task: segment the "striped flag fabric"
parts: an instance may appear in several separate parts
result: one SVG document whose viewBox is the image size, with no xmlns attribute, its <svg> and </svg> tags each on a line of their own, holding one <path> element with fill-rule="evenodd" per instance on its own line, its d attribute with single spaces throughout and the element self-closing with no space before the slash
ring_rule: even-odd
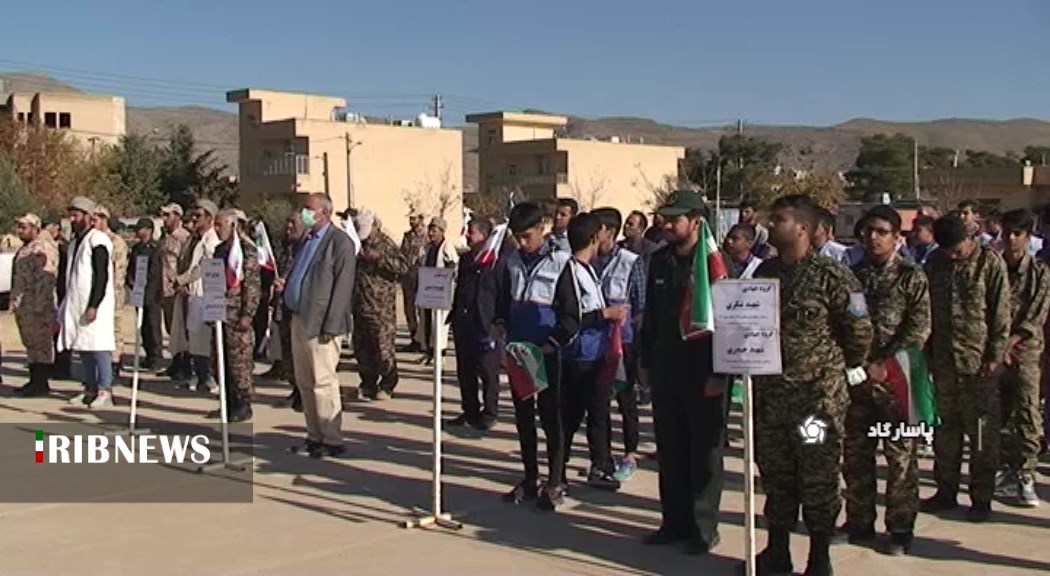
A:
<svg viewBox="0 0 1050 576">
<path fill-rule="evenodd" d="M 525 342 L 509 342 L 505 348 L 507 359 L 506 370 L 512 394 L 515 400 L 521 401 L 538 394 L 549 386 L 545 364 L 544 356 L 539 346 Z"/>
<path fill-rule="evenodd" d="M 475 263 L 481 266 L 489 266 L 495 263 L 498 257 L 506 235 L 507 225 L 504 223 L 495 227 L 487 239 L 475 258 Z"/>
<path fill-rule="evenodd" d="M 711 233 L 707 220 L 702 220 L 700 240 L 697 244 L 693 264 L 693 272 L 681 306 L 680 323 L 683 340 L 694 340 L 714 332 L 714 317 L 711 290 L 711 283 L 727 277 L 727 271 L 718 246 Z"/>
<path fill-rule="evenodd" d="M 258 256 L 260 268 L 272 271 L 276 271 L 276 261 L 273 249 L 271 244 L 265 227 L 262 222 L 257 222 L 254 228 L 254 236 L 258 251 Z"/>
<path fill-rule="evenodd" d="M 598 377 L 600 382 L 611 382 L 614 395 L 626 390 L 630 383 L 627 377 L 624 358 L 622 335 L 623 331 L 623 322 L 617 322 L 612 324 L 607 333 L 607 339 L 602 367 Z"/>
<path fill-rule="evenodd" d="M 895 398 L 901 413 L 901 418 L 910 425 L 926 424 L 932 427 L 941 424 L 935 400 L 932 377 L 928 369 L 926 359 L 921 349 L 909 346 L 884 362 L 887 373 L 887 383 Z"/>
<path fill-rule="evenodd" d="M 228 290 L 234 289 L 238 287 L 243 279 L 243 251 L 240 240 L 235 235 L 232 240 L 231 247 L 226 259 L 226 284 Z"/>
</svg>

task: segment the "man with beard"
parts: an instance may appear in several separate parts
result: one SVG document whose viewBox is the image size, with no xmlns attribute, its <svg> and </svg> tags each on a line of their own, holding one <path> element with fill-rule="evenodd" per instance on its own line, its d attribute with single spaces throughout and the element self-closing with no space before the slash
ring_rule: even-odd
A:
<svg viewBox="0 0 1050 576">
<path fill-rule="evenodd" d="M 68 213 L 74 237 L 68 248 L 65 270 L 60 271 L 60 282 L 66 286 L 64 298 L 59 307 L 59 350 L 72 350 L 80 357 L 83 392 L 70 399 L 69 404 L 86 406 L 93 408 L 113 407 L 112 388 L 112 358 L 115 347 L 114 320 L 115 311 L 114 272 L 110 254 L 113 246 L 106 234 L 94 228 L 95 203 L 85 197 L 75 197 L 70 201 Z"/>
<path fill-rule="evenodd" d="M 864 294 L 857 280 L 842 263 L 815 253 L 812 240 L 819 224 L 819 205 L 807 195 L 791 195 L 778 198 L 772 205 L 769 236 L 778 256 L 762 262 L 753 277 L 780 281 L 781 353 L 783 369 L 781 375 L 754 377 L 755 456 L 766 495 L 764 512 L 769 532 L 767 547 L 757 556 L 757 574 L 774 574 L 793 571 L 788 538 L 796 525 L 800 507 L 810 538 L 806 574 L 817 576 L 833 574 L 829 550 L 841 504 L 839 482 L 844 422 L 849 401 L 848 388 L 866 381 L 865 366 L 873 331 Z M 819 420 L 826 432 L 823 442 L 812 443 L 800 433 L 803 423 Z"/>
<path fill-rule="evenodd" d="M 144 217 L 137 222 L 135 230 L 138 242 L 132 247 L 125 276 L 126 288 L 132 290 L 136 279 L 138 257 L 146 257 L 149 263 L 142 307 L 143 314 L 142 325 L 138 328 L 141 335 L 141 344 L 146 356 L 141 368 L 152 369 L 161 356 L 162 350 L 162 316 L 160 296 L 160 278 L 163 272 L 159 269 L 161 264 L 158 244 L 153 239 L 154 221 Z"/>
<path fill-rule="evenodd" d="M 427 235 L 428 240 L 422 266 L 442 268 L 455 268 L 458 262 L 458 254 L 453 243 L 446 241 L 445 233 L 447 225 L 444 219 L 440 217 L 434 217 L 429 224 Z M 433 318 L 430 310 L 426 310 L 421 321 L 422 333 L 418 339 L 424 343 L 425 353 L 423 362 L 427 364 L 434 362 L 434 333 Z M 442 343 L 447 339 L 447 334 L 441 334 Z"/>
<path fill-rule="evenodd" d="M 252 416 L 251 400 L 253 392 L 254 344 L 254 317 L 261 294 L 261 285 L 257 247 L 249 240 L 240 234 L 238 214 L 231 210 L 222 210 L 216 218 L 216 232 L 220 242 L 215 251 L 214 257 L 226 263 L 226 301 L 227 317 L 222 327 L 224 340 L 226 385 L 225 389 L 230 423 L 250 420 Z"/>
<path fill-rule="evenodd" d="M 186 312 L 182 326 L 175 329 L 184 329 L 188 335 L 190 356 L 193 370 L 187 387 L 192 391 L 196 391 L 200 385 L 206 387 L 210 393 L 218 394 L 218 387 L 211 372 L 211 358 L 213 329 L 203 321 L 203 296 L 202 261 L 207 258 L 213 258 L 215 250 L 220 242 L 214 227 L 214 219 L 218 212 L 218 206 L 210 200 L 199 199 L 191 213 L 194 235 L 181 258 L 177 280 L 180 292 L 185 298 Z"/>
<path fill-rule="evenodd" d="M 124 287 L 129 255 L 128 245 L 122 237 L 111 229 L 111 216 L 108 208 L 97 204 L 94 216 L 94 224 L 96 228 L 108 236 L 112 245 L 111 257 L 114 271 L 113 286 L 115 301 L 115 349 L 112 359 L 113 364 L 112 368 L 114 379 L 119 377 L 122 365 L 122 355 L 125 348 L 126 319 L 123 313 L 125 306 L 126 295 Z"/>
<path fill-rule="evenodd" d="M 26 214 L 16 219 L 19 237 L 23 244 L 15 256 L 11 292 L 11 308 L 14 313 L 19 333 L 25 348 L 29 372 L 29 382 L 15 392 L 22 397 L 46 396 L 50 391 L 49 380 L 54 354 L 51 331 L 47 329 L 54 321 L 55 303 L 55 291 L 58 269 L 58 249 L 50 234 L 41 230 L 41 220 L 34 214 Z"/>
<path fill-rule="evenodd" d="M 657 213 L 663 218 L 667 245 L 654 252 L 649 265 L 644 311 L 638 347 L 640 359 L 640 380 L 652 390 L 653 422 L 656 437 L 662 522 L 659 529 L 645 538 L 646 545 L 667 545 L 684 541 L 686 553 L 697 555 L 708 553 L 719 544 L 718 519 L 723 483 L 723 457 L 726 395 L 721 381 L 713 379 L 712 339 L 709 335 L 686 339 L 681 325 L 682 307 L 693 278 L 693 267 L 708 209 L 698 193 L 681 190 L 671 195 Z M 723 275 L 716 269 L 714 281 Z"/>
<path fill-rule="evenodd" d="M 165 328 L 169 335 L 169 351 L 172 361 L 163 373 L 170 378 L 177 379 L 188 378 L 191 370 L 187 336 L 183 322 L 175 322 L 176 315 L 185 316 L 185 302 L 179 302 L 178 288 L 179 260 L 189 243 L 191 234 L 182 226 L 183 208 L 179 204 L 171 203 L 161 209 L 163 233 L 159 248 L 161 273 L 161 304 Z"/>
<path fill-rule="evenodd" d="M 846 524 L 840 534 L 851 543 L 874 540 L 875 536 L 876 506 L 876 453 L 880 439 L 869 437 L 869 429 L 882 423 L 909 423 L 902 419 L 902 408 L 888 385 L 886 361 L 905 349 L 921 350 L 930 332 L 929 285 L 921 266 L 901 256 L 895 247 L 900 236 L 901 220 L 899 214 L 889 206 L 881 205 L 870 209 L 860 220 L 860 235 L 865 251 L 862 261 L 852 269 L 863 288 L 866 301 L 870 304 L 874 335 L 866 369 L 869 380 L 849 389 L 850 401 L 845 422 L 843 475 L 846 483 Z M 910 550 L 919 498 L 919 482 L 915 439 L 899 438 L 882 438 L 882 449 L 887 462 L 886 507 L 885 524 L 890 537 L 888 554 L 901 555 Z"/>
</svg>

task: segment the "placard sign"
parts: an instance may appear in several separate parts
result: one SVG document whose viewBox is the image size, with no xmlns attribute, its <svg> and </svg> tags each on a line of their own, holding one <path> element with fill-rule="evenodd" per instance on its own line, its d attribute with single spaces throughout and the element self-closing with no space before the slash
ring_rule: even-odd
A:
<svg viewBox="0 0 1050 576">
<path fill-rule="evenodd" d="M 449 310 L 452 304 L 453 294 L 453 283 L 455 270 L 451 268 L 421 267 L 419 271 L 419 281 L 415 301 L 416 306 L 425 309 L 432 309 Z"/>
<path fill-rule="evenodd" d="M 131 292 L 130 299 L 132 306 L 140 308 L 144 306 L 145 295 L 145 291 L 148 278 L 149 260 L 149 256 L 137 256 L 135 264 L 135 278 Z"/>
<path fill-rule="evenodd" d="M 715 325 L 713 341 L 714 372 L 725 374 L 761 375 L 781 374 L 782 369 L 779 317 L 779 280 L 724 280 L 712 284 L 712 295 Z"/>
<path fill-rule="evenodd" d="M 220 258 L 202 259 L 201 263 L 203 292 L 203 322 L 225 322 L 227 318 L 226 303 L 225 298 L 226 288 L 225 264 Z"/>
</svg>

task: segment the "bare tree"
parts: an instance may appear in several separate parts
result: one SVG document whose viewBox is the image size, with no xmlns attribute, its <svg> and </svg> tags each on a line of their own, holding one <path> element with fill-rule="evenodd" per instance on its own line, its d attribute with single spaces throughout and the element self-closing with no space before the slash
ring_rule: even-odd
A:
<svg viewBox="0 0 1050 576">
<path fill-rule="evenodd" d="M 587 183 L 581 185 L 580 180 L 574 177 L 570 185 L 571 195 L 579 204 L 581 211 L 588 211 L 592 209 L 597 205 L 604 194 L 605 189 L 609 186 L 610 180 L 604 172 L 596 169 L 592 173 L 588 179 Z"/>
<path fill-rule="evenodd" d="M 444 218 L 450 209 L 454 208 L 462 202 L 458 193 L 459 187 L 456 183 L 453 177 L 451 163 L 446 163 L 439 182 L 439 186 L 433 211 L 435 215 Z"/>
<path fill-rule="evenodd" d="M 639 164 L 634 164 L 639 176 L 631 182 L 631 186 L 637 190 L 645 206 L 651 209 L 655 209 L 663 205 L 670 194 L 678 190 L 689 189 L 694 185 L 688 179 L 680 174 L 665 174 L 655 181 L 648 176 Z"/>
</svg>

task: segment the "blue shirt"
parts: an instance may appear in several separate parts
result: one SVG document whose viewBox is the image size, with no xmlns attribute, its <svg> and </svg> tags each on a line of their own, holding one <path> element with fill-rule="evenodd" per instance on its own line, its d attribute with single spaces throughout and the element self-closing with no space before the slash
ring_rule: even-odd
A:
<svg viewBox="0 0 1050 576">
<path fill-rule="evenodd" d="M 328 223 L 320 230 L 308 234 L 296 256 L 284 290 L 284 304 L 291 311 L 298 312 L 301 297 L 302 285 L 306 275 L 312 266 L 314 257 L 323 237 L 328 231 L 332 224 Z"/>
</svg>

